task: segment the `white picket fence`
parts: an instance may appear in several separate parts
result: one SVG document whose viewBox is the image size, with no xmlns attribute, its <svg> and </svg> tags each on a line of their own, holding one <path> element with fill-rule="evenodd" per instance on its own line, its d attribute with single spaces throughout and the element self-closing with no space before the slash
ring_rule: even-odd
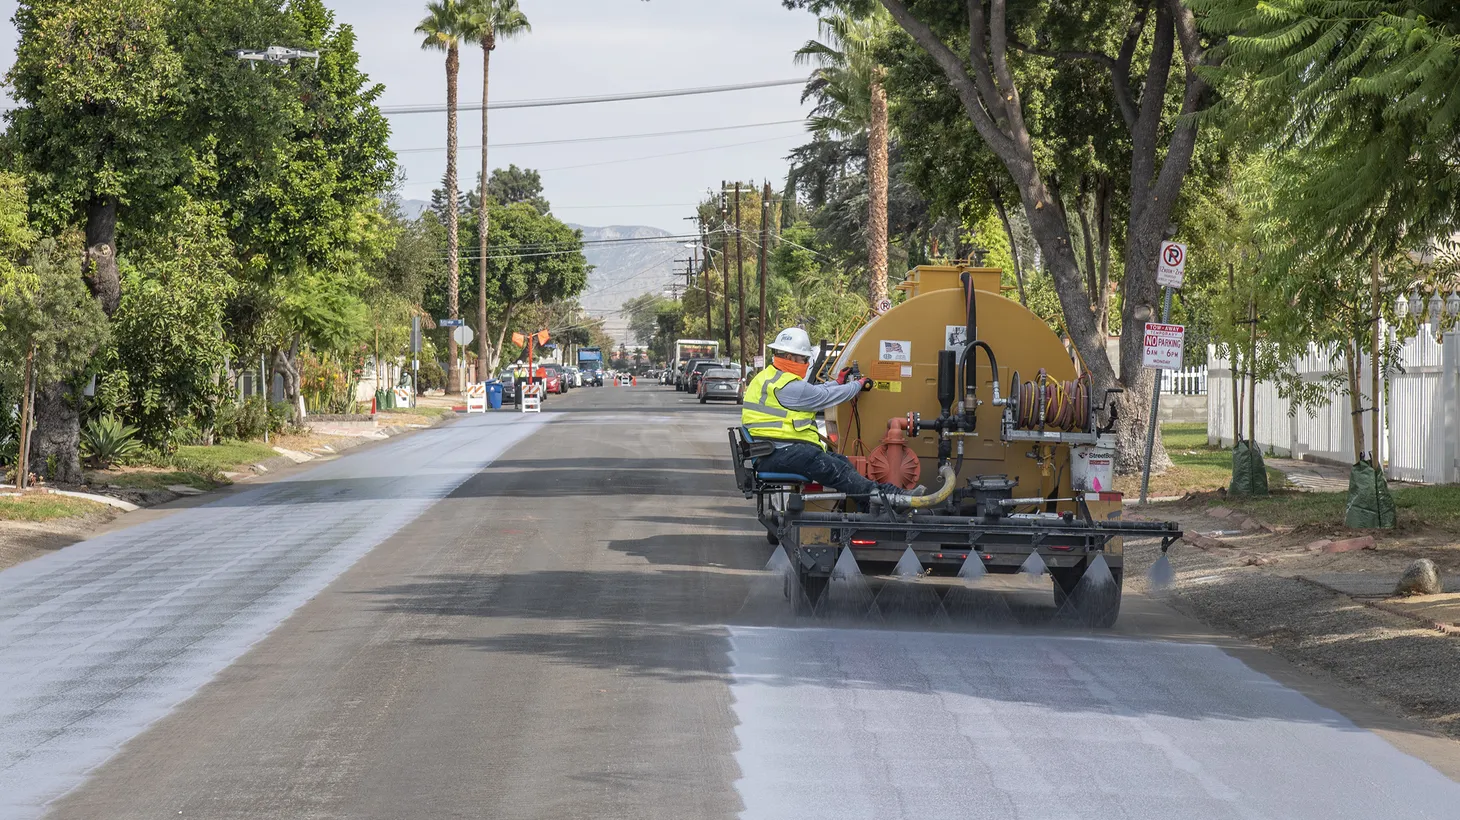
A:
<svg viewBox="0 0 1460 820">
<path fill-rule="evenodd" d="M 1184 368 L 1180 370 L 1167 370 L 1161 371 L 1162 384 L 1161 392 L 1165 394 L 1180 395 L 1206 395 L 1208 391 L 1208 367 L 1203 365 Z"/>
<path fill-rule="evenodd" d="M 1460 482 L 1460 420 L 1456 406 L 1460 398 L 1460 334 L 1450 333 L 1439 343 L 1427 329 L 1401 346 L 1397 368 L 1381 379 L 1380 425 L 1380 457 L 1387 462 L 1387 473 L 1392 479 L 1431 483 Z M 1254 438 L 1263 449 L 1290 458 L 1312 457 L 1338 463 L 1355 462 L 1349 400 L 1341 393 L 1319 406 L 1290 414 L 1290 402 L 1280 396 L 1273 383 L 1261 382 L 1257 386 L 1254 431 L 1243 436 Z M 1213 445 L 1232 446 L 1234 393 L 1229 362 L 1210 345 L 1208 363 L 1208 439 Z M 1313 347 L 1293 365 L 1305 382 L 1320 382 L 1344 368 L 1341 359 L 1334 361 L 1327 351 Z M 1361 368 L 1362 408 L 1371 408 L 1375 404 L 1369 395 L 1370 371 L 1366 360 Z M 1364 431 L 1370 431 L 1373 417 L 1364 413 Z"/>
</svg>

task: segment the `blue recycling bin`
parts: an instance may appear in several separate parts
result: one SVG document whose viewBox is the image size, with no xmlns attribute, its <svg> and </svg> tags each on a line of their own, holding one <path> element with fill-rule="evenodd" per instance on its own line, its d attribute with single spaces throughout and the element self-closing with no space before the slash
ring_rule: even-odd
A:
<svg viewBox="0 0 1460 820">
<path fill-rule="evenodd" d="M 504 392 L 502 383 L 498 380 L 490 380 L 485 383 L 486 395 L 490 409 L 494 410 L 498 410 L 502 408 Z"/>
</svg>

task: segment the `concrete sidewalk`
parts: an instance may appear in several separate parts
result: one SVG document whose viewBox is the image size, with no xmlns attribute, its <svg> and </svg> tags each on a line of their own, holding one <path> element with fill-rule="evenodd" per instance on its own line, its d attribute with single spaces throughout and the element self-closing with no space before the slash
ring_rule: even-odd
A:
<svg viewBox="0 0 1460 820">
<path fill-rule="evenodd" d="M 1282 473 L 1293 487 L 1301 491 L 1314 492 L 1347 492 L 1350 468 L 1292 459 L 1264 456 L 1265 465 Z"/>
</svg>

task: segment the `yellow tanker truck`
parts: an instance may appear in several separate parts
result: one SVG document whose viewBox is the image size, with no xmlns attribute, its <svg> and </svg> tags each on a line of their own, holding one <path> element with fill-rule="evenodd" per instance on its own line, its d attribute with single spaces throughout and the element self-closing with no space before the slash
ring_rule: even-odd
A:
<svg viewBox="0 0 1460 820">
<path fill-rule="evenodd" d="M 899 510 L 817 488 L 796 477 L 756 473 L 757 448 L 742 427 L 730 430 L 739 489 L 757 501 L 757 514 L 771 541 L 784 546 L 800 586 L 799 604 L 815 607 L 843 550 L 849 550 L 865 573 L 886 572 L 909 548 L 932 573 L 953 575 L 975 560 L 991 573 L 1014 573 L 1037 551 L 1050 573 L 1057 602 L 1082 595 L 1081 578 L 1097 557 L 1102 555 L 1116 583 L 1115 594 L 1073 603 L 1087 608 L 1090 623 L 1109 627 L 1119 614 L 1124 537 L 1159 537 L 1164 552 L 1182 533 L 1177 524 L 1124 520 L 1122 496 L 1112 486 L 1118 390 L 1098 395 L 1065 346 L 1045 322 L 1001 293 L 999 269 L 959 265 L 918 267 L 898 286 L 907 298 L 860 328 L 823 373 L 854 367 L 872 379 L 873 389 L 827 413 L 826 438 L 870 479 L 912 488 L 922 483 L 937 490 L 914 500 L 915 508 Z"/>
</svg>

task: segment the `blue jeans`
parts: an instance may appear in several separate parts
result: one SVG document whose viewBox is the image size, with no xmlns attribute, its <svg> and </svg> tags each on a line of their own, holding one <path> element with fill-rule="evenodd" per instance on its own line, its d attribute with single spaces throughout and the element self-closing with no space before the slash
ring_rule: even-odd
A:
<svg viewBox="0 0 1460 820">
<path fill-rule="evenodd" d="M 802 475 L 821 485 L 855 496 L 869 496 L 880 491 L 888 493 L 904 493 L 903 488 L 890 484 L 879 484 L 859 474 L 847 458 L 839 454 L 825 451 L 811 443 L 799 442 L 777 449 L 774 453 L 760 458 L 754 468 L 759 472 L 789 473 Z"/>
</svg>

